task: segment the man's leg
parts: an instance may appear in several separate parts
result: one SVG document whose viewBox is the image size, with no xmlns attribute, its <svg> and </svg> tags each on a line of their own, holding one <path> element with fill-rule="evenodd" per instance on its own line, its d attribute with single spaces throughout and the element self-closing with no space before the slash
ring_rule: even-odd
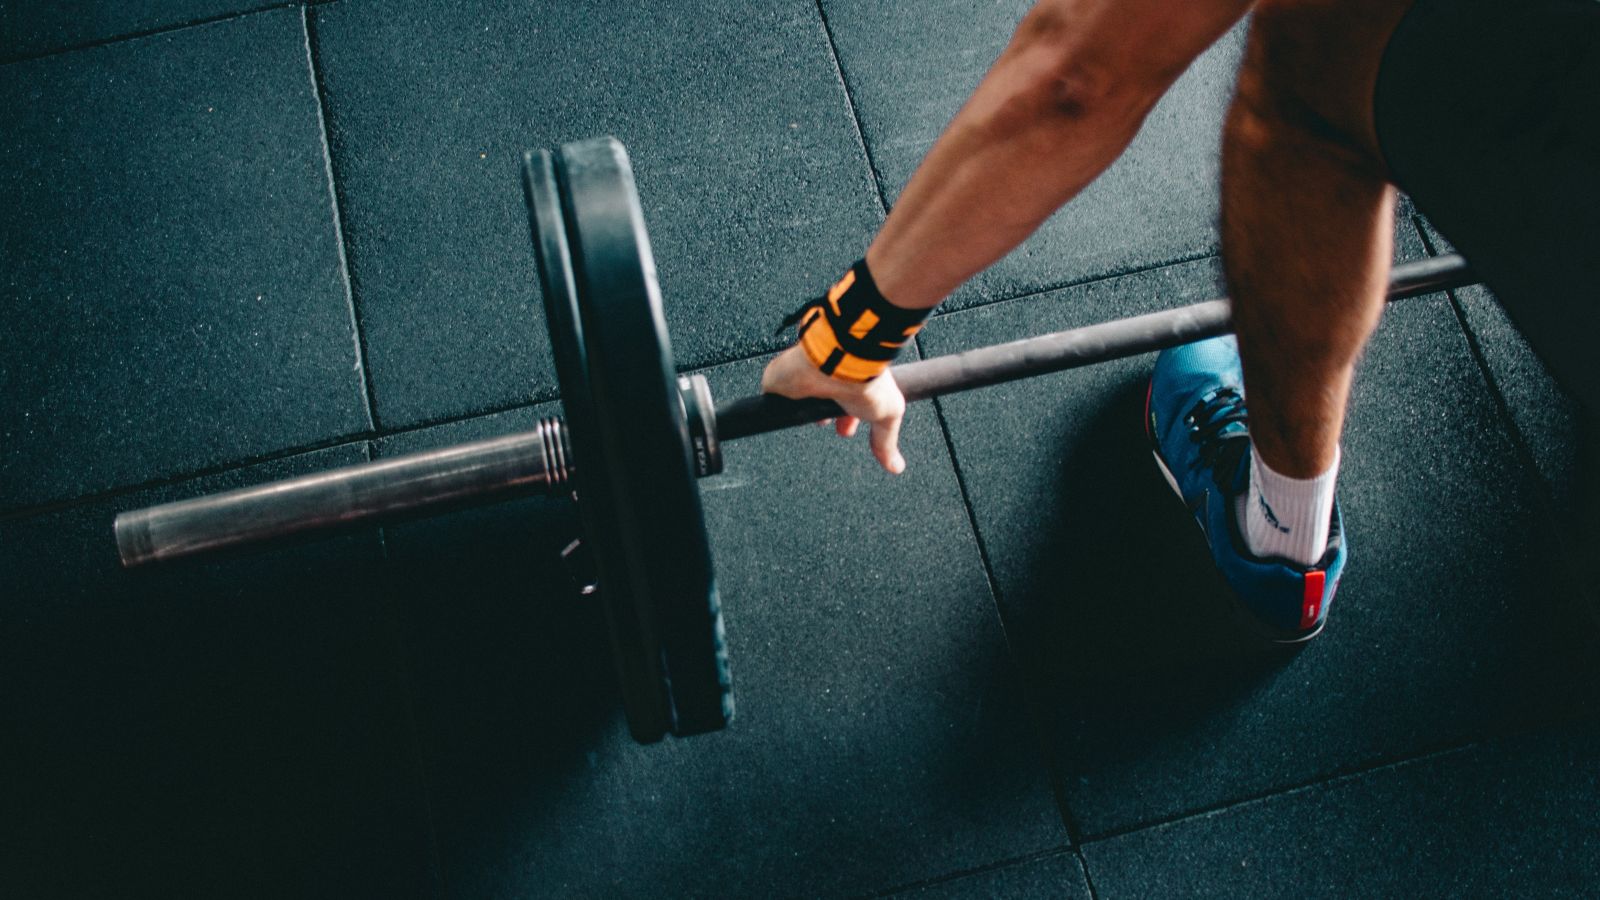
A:
<svg viewBox="0 0 1600 900">
<path fill-rule="evenodd" d="M 1394 197 L 1372 132 L 1371 101 L 1384 46 L 1408 5 L 1407 0 L 1267 0 L 1257 10 L 1234 104 L 1227 120 L 1223 152 L 1223 250 L 1249 404 L 1253 450 L 1250 491 L 1240 505 L 1240 527 L 1252 552 L 1310 566 L 1323 555 L 1328 534 L 1340 435 L 1356 359 L 1380 317 L 1391 263 Z"/>
<path fill-rule="evenodd" d="M 1256 10 L 1234 105 L 1225 126 L 1223 154 L 1223 248 L 1237 334 L 1173 348 L 1158 357 L 1150 386 L 1147 426 L 1162 470 L 1206 532 L 1212 556 L 1249 618 L 1277 642 L 1300 642 L 1320 633 L 1348 556 L 1334 493 L 1340 432 L 1356 359 L 1381 314 L 1390 263 L 1394 198 L 1371 130 L 1371 97 L 1385 43 L 1409 0 L 1263 0 Z"/>
</svg>

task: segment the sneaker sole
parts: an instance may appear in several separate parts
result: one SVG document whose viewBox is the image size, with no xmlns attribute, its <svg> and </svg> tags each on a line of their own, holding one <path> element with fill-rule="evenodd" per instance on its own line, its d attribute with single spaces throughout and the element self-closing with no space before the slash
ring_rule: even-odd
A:
<svg viewBox="0 0 1600 900">
<path fill-rule="evenodd" d="M 1275 644 L 1284 645 L 1296 645 L 1305 643 L 1321 634 L 1327 622 L 1326 616 L 1309 631 L 1292 634 L 1286 634 L 1260 621 L 1230 587 L 1229 593 L 1230 607 L 1235 616 L 1254 633 Z M 1150 428 L 1150 405 L 1153 389 L 1153 378 L 1147 392 L 1144 422 L 1147 438 L 1150 443 L 1152 456 L 1159 471 L 1206 541 L 1209 547 L 1211 538 L 1189 507 L 1175 478 L 1160 453 L 1156 439 Z"/>
</svg>

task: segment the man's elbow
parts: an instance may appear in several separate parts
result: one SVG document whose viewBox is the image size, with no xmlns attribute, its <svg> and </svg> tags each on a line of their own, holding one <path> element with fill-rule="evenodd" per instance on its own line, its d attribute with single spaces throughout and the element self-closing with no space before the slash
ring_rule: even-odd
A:
<svg viewBox="0 0 1600 900">
<path fill-rule="evenodd" d="M 1010 101 L 1002 106 L 1001 119 L 1012 127 L 1042 128 L 1051 131 L 1081 132 L 1085 130 L 1122 132 L 1136 129 L 1161 95 L 1161 90 L 1114 68 L 1081 60 L 1057 58 L 1031 68 L 1027 78 L 1018 83 Z"/>
<path fill-rule="evenodd" d="M 1012 106 L 1020 114 L 1050 123 L 1075 127 L 1139 123 L 1172 81 L 1171 73 L 1155 71 L 1147 58 L 1105 41 L 1093 44 L 1057 16 L 1043 15 L 1036 9 L 1020 26 L 998 65 L 1010 65 L 1014 72 Z"/>
</svg>

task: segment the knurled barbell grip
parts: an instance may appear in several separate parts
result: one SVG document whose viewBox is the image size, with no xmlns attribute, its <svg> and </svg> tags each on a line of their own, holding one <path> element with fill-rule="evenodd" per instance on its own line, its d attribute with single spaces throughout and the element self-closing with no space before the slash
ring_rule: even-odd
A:
<svg viewBox="0 0 1600 900">
<path fill-rule="evenodd" d="M 566 426 L 558 419 L 542 419 L 532 431 L 403 456 L 123 513 L 116 517 L 114 528 L 122 563 L 131 566 L 276 539 L 304 532 L 326 530 L 435 509 L 464 501 L 482 502 L 540 493 L 555 493 L 567 483 L 571 470 Z"/>
<path fill-rule="evenodd" d="M 908 402 L 1155 351 L 1230 332 L 1232 328 L 1229 301 L 1220 299 L 1140 316 L 1111 321 L 895 366 L 892 372 Z M 816 399 L 795 400 L 767 393 L 741 398 L 717 407 L 715 415 L 718 440 L 727 441 L 839 416 L 844 412 L 832 401 Z M 1477 279 L 1461 256 L 1452 254 L 1394 266 L 1387 297 L 1392 300 L 1475 283 Z"/>
</svg>

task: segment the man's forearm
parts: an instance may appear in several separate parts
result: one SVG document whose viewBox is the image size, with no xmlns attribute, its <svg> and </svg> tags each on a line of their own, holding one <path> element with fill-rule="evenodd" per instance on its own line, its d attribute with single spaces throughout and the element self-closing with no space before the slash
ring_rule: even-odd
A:
<svg viewBox="0 0 1600 900">
<path fill-rule="evenodd" d="M 1024 19 L 1008 47 L 917 169 L 868 251 L 867 258 L 881 292 L 902 307 L 933 307 L 963 282 L 1005 255 L 1112 163 L 1132 139 L 1149 110 L 1194 57 L 1217 38 L 1249 6 L 1245 0 L 1210 0 L 1172 4 L 1165 0 L 1045 0 Z"/>
</svg>

